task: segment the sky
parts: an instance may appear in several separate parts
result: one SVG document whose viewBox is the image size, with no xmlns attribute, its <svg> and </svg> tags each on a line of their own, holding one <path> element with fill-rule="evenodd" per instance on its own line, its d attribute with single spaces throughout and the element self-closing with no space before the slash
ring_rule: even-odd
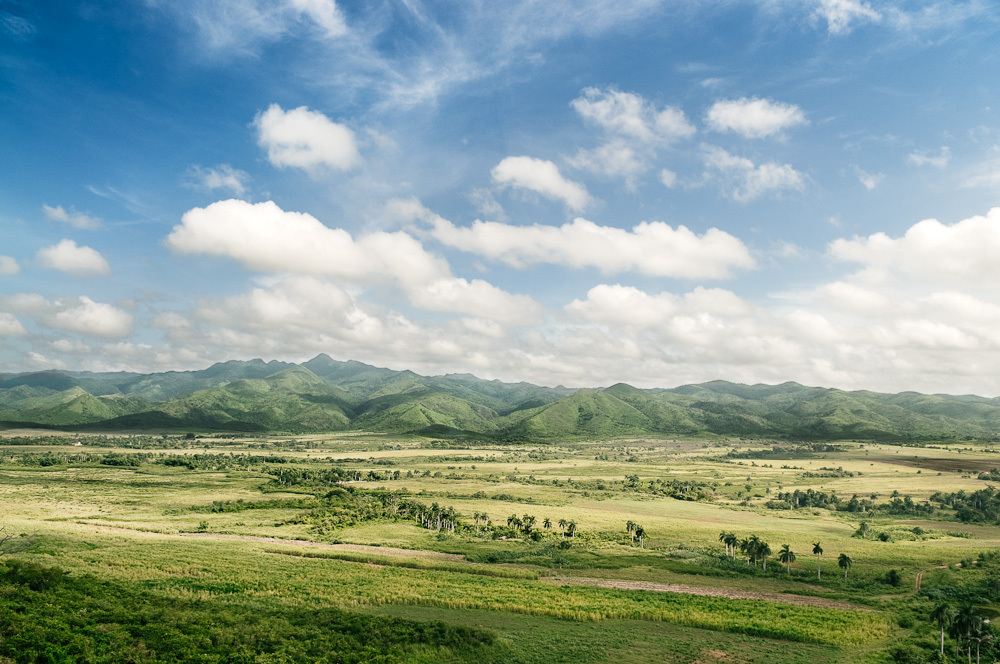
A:
<svg viewBox="0 0 1000 664">
<path fill-rule="evenodd" d="M 0 0 L 0 373 L 53 369 L 155 372 L 204 368 L 217 361 L 258 358 L 300 362 L 321 353 L 426 374 L 468 372 L 484 378 L 550 385 L 668 387 L 717 379 L 888 391 L 1000 395 L 1000 9 L 988 0 L 650 0 L 381 1 L 289 0 Z"/>
</svg>

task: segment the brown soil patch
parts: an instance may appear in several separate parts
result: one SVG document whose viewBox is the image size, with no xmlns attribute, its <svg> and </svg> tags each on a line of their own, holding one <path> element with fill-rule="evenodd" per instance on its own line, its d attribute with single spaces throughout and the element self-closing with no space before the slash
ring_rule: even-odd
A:
<svg viewBox="0 0 1000 664">
<path fill-rule="evenodd" d="M 737 590 L 728 588 L 701 586 L 694 586 L 682 584 L 661 584 L 649 582 L 579 577 L 547 577 L 543 580 L 566 585 L 582 585 L 631 590 L 643 590 L 659 592 L 669 592 L 736 599 L 747 599 L 779 602 L 799 605 L 850 610 L 871 610 L 848 602 L 819 597 L 762 591 Z"/>
<path fill-rule="evenodd" d="M 225 539 L 254 542 L 281 544 L 330 550 L 362 552 L 372 554 L 379 554 L 391 556 L 417 557 L 455 562 L 464 562 L 464 557 L 460 555 L 423 550 L 416 550 L 388 547 L 353 544 L 331 544 L 302 540 L 294 540 L 256 536 L 209 533 L 180 533 L 178 536 L 217 539 Z"/>
</svg>

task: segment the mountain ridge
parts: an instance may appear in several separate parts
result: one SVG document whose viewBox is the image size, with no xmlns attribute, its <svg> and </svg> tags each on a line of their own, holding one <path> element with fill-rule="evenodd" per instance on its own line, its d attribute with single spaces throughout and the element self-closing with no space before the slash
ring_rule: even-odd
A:
<svg viewBox="0 0 1000 664">
<path fill-rule="evenodd" d="M 481 379 L 469 373 L 423 376 L 412 371 L 383 368 L 351 360 L 339 361 L 322 354 L 301 364 L 257 359 L 223 361 L 198 371 L 153 373 L 48 371 L 0 374 L 0 427 L 29 426 L 99 429 L 162 429 L 273 432 L 309 432 L 359 430 L 399 434 L 426 433 L 473 436 L 515 441 L 646 435 L 713 435 L 809 439 L 870 438 L 893 440 L 1000 439 L 1000 399 L 966 395 L 923 394 L 911 391 L 894 394 L 807 386 L 794 382 L 749 385 L 718 380 L 669 388 L 640 389 L 623 382 L 604 388 L 548 387 Z"/>
</svg>

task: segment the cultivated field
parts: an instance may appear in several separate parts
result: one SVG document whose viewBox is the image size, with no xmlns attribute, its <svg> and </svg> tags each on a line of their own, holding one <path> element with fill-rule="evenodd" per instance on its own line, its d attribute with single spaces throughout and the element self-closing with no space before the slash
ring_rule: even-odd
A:
<svg viewBox="0 0 1000 664">
<path fill-rule="evenodd" d="M 941 601 L 973 605 L 981 616 L 992 616 L 1000 569 L 991 552 L 1000 548 L 1000 528 L 987 498 L 965 499 L 990 486 L 1000 455 L 990 445 L 969 441 L 910 446 L 851 441 L 817 444 L 732 439 L 571 441 L 547 445 L 504 445 L 365 434 L 290 437 L 59 434 L 8 430 L 0 440 L 0 521 L 11 547 L 34 535 L 32 547 L 0 558 L 0 661 L 58 661 L 85 653 L 84 661 L 122 661 L 109 653 L 127 652 L 132 661 L 171 661 L 169 653 L 199 653 L 203 661 L 752 662 L 936 662 L 940 631 L 928 616 Z M 992 641 L 978 641 L 984 661 L 992 661 Z M 952 658 L 957 642 L 949 637 L 945 651 Z M 785 544 L 795 561 L 779 559 Z M 731 547 L 719 538 L 732 532 Z"/>
</svg>

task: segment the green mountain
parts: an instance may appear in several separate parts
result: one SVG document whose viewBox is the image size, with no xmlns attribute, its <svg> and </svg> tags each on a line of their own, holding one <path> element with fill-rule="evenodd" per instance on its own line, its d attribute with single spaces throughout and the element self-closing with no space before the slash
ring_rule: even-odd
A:
<svg viewBox="0 0 1000 664">
<path fill-rule="evenodd" d="M 320 355 L 300 365 L 260 360 L 222 362 L 200 371 L 147 374 L 52 371 L 0 375 L 0 425 L 106 429 L 230 430 L 300 432 L 354 430 L 490 437 L 500 440 L 552 439 L 633 435 L 690 435 L 707 434 L 825 439 L 845 438 L 918 439 L 1000 439 L 1000 400 L 973 396 L 928 395 L 909 392 L 894 394 L 809 387 L 790 382 L 777 385 L 747 385 L 718 381 L 667 389 L 639 389 L 622 383 L 603 389 L 575 389 L 483 380 L 468 374 L 425 376 Z"/>
</svg>

